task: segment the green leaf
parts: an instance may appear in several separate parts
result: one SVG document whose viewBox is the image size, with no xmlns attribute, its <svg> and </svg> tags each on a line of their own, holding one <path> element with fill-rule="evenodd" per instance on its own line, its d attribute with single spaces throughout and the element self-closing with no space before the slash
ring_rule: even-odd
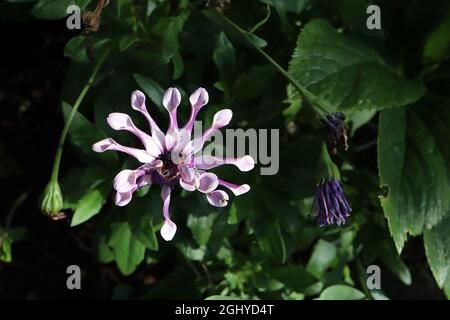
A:
<svg viewBox="0 0 450 320">
<path fill-rule="evenodd" d="M 110 263 L 110 262 L 114 261 L 114 253 L 111 248 L 108 244 L 105 236 L 103 235 L 99 238 L 98 242 L 97 253 L 98 260 L 103 263 Z"/>
<path fill-rule="evenodd" d="M 108 244 L 112 247 L 117 265 L 123 275 L 128 275 L 134 272 L 137 266 L 143 261 L 145 253 L 145 246 L 133 236 L 130 226 L 127 222 L 121 222 L 112 224 L 112 233 Z"/>
<path fill-rule="evenodd" d="M 318 282 L 317 278 L 309 272 L 303 268 L 295 266 L 283 266 L 268 270 L 267 271 L 268 275 L 272 278 L 277 280 L 283 283 L 288 287 L 296 291 L 300 292 L 306 288 Z"/>
<path fill-rule="evenodd" d="M 91 62 L 87 52 L 87 45 L 89 44 L 91 52 L 93 57 L 98 57 L 108 46 L 110 42 L 110 39 L 94 38 L 88 38 L 84 36 L 75 36 L 69 40 L 66 44 L 64 48 L 64 56 L 70 58 L 71 60 L 83 63 Z"/>
<path fill-rule="evenodd" d="M 226 33 L 221 32 L 218 37 L 214 50 L 213 55 L 213 60 L 219 71 L 220 77 L 224 80 L 228 90 L 230 91 L 232 87 L 235 74 L 236 56 L 235 50 L 233 46 L 225 34 Z"/>
<path fill-rule="evenodd" d="M 149 201 L 149 197 L 135 198 L 125 209 L 132 232 L 135 238 L 139 240 L 143 244 L 150 250 L 158 251 L 159 246 L 156 234 L 157 230 L 154 220 L 155 218 L 155 213 L 157 213 L 158 218 L 161 219 L 159 209 L 160 203 L 157 201 Z"/>
<path fill-rule="evenodd" d="M 260 291 L 264 292 L 265 291 L 277 291 L 281 289 L 285 286 L 282 282 L 276 280 L 270 277 L 266 272 L 262 271 L 262 272 L 255 273 L 252 277 L 252 281 L 254 286 Z"/>
<path fill-rule="evenodd" d="M 119 50 L 120 52 L 124 52 L 125 51 L 131 47 L 140 40 L 133 35 L 127 35 L 122 37 L 121 37 L 119 41 Z"/>
<path fill-rule="evenodd" d="M 153 80 L 147 77 L 143 76 L 139 74 L 133 74 L 134 78 L 137 83 L 148 97 L 150 98 L 153 103 L 159 107 L 161 111 L 165 110 L 162 104 L 163 97 L 164 95 L 164 91 L 162 87 L 157 83 Z"/>
<path fill-rule="evenodd" d="M 178 79 L 182 76 L 184 69 L 184 62 L 182 57 L 180 53 L 178 52 L 176 52 L 173 57 L 172 59 L 173 69 L 173 73 L 172 77 L 174 80 Z"/>
<path fill-rule="evenodd" d="M 388 244 L 385 239 L 385 241 L 382 246 L 382 250 L 380 254 L 380 259 L 384 265 L 386 265 L 392 273 L 400 279 L 405 285 L 409 285 L 412 283 L 412 279 L 411 274 L 408 268 L 397 253 L 393 247 Z"/>
<path fill-rule="evenodd" d="M 314 247 L 313 252 L 307 265 L 306 270 L 318 278 L 320 278 L 331 265 L 337 254 L 337 250 L 335 245 L 324 240 L 320 239 Z"/>
<path fill-rule="evenodd" d="M 162 54 L 163 59 L 171 58 L 178 52 L 179 48 L 179 35 L 182 30 L 185 23 L 189 16 L 187 11 L 183 11 L 179 16 L 172 18 L 169 24 L 164 31 L 164 36 L 162 42 L 161 48 Z"/>
<path fill-rule="evenodd" d="M 439 62 L 443 60 L 448 56 L 450 49 L 450 18 L 448 18 L 435 30 L 427 37 L 425 44 L 423 56 L 424 56 L 424 61 L 434 63 Z"/>
<path fill-rule="evenodd" d="M 201 216 L 189 214 L 188 218 L 187 223 L 188 228 L 192 231 L 193 236 L 196 241 L 200 246 L 207 245 L 208 242 L 211 235 L 213 226 L 214 226 L 214 222 L 218 215 L 218 212 L 213 212 L 206 215 Z"/>
<path fill-rule="evenodd" d="M 37 18 L 51 20 L 56 19 L 60 19 L 68 15 L 67 8 L 71 5 L 78 5 L 82 10 L 89 4 L 91 0 L 40 0 L 33 8 L 31 12 L 33 16 Z"/>
<path fill-rule="evenodd" d="M 71 227 L 76 226 L 88 220 L 98 213 L 99 213 L 105 202 L 110 189 L 110 184 L 104 183 L 98 187 L 87 192 L 79 201 L 76 208 L 71 221 Z"/>
<path fill-rule="evenodd" d="M 342 285 L 335 285 L 329 287 L 322 291 L 322 292 L 319 297 L 319 300 L 360 300 L 364 298 L 365 298 L 365 294 L 360 291 L 354 288 L 348 286 Z"/>
<path fill-rule="evenodd" d="M 286 250 L 286 246 L 279 223 L 276 221 L 267 219 L 263 221 L 262 220 L 258 221 L 255 225 L 255 231 L 258 237 L 261 248 L 267 255 L 272 257 L 282 263 L 286 261 L 287 256 Z"/>
<path fill-rule="evenodd" d="M 437 224 L 450 209 L 450 184 L 448 167 L 450 159 L 450 147 L 444 142 L 448 137 L 448 129 L 447 125 L 450 118 L 449 107 L 433 107 L 433 101 L 427 101 L 425 105 L 421 105 L 416 108 L 388 110 L 382 112 L 380 117 L 378 143 L 378 161 L 380 180 L 380 184 L 388 189 L 387 197 L 381 197 L 381 204 L 388 221 L 389 229 L 396 245 L 398 252 L 402 250 L 408 234 L 417 235 Z"/>
<path fill-rule="evenodd" d="M 301 13 L 305 7 L 310 1 L 311 0 L 284 0 L 284 3 L 287 11 L 297 14 Z"/>
<path fill-rule="evenodd" d="M 419 82 L 401 77 L 396 71 L 386 64 L 376 52 L 364 43 L 338 32 L 326 20 L 314 20 L 305 26 L 298 39 L 297 45 L 289 65 L 289 72 L 300 84 L 317 97 L 328 102 L 333 108 L 344 111 L 379 110 L 402 106 L 417 100 L 425 94 L 425 87 Z"/>
<path fill-rule="evenodd" d="M 187 243 L 182 243 L 180 242 L 176 244 L 177 247 L 187 259 L 195 261 L 203 261 L 205 254 L 205 249 L 204 247 L 196 248 Z"/>
<path fill-rule="evenodd" d="M 80 199 L 93 189 L 99 188 L 99 186 L 103 184 L 106 186 L 112 186 L 112 181 L 114 173 L 110 167 L 95 165 L 91 165 L 87 167 L 75 167 L 66 175 L 64 177 L 61 183 L 61 187 L 64 199 L 63 209 L 76 209 L 77 206 Z"/>
<path fill-rule="evenodd" d="M 449 301 L 450 299 L 450 273 L 447 277 L 446 282 L 445 280 L 444 289 L 443 287 L 446 296 Z"/>
<path fill-rule="evenodd" d="M 4 235 L 5 234 L 0 234 L 0 261 L 2 261 L 8 263 L 12 261 L 12 257 L 11 246 L 12 242 L 10 238 L 9 237 Z"/>
<path fill-rule="evenodd" d="M 82 155 L 88 157 L 102 160 L 110 165 L 115 164 L 117 160 L 117 154 L 114 152 L 108 152 L 100 154 L 94 153 L 91 145 L 107 137 L 98 128 L 83 116 L 80 112 L 76 112 L 72 121 L 69 131 L 69 137 L 71 142 Z M 62 107 L 65 121 L 73 108 L 67 103 L 62 101 Z"/>
<path fill-rule="evenodd" d="M 424 231 L 424 243 L 427 257 L 430 267 L 438 285 L 441 289 L 444 287 L 446 280 L 450 275 L 450 234 L 449 230 L 450 222 L 450 211 L 449 214 L 437 225 L 430 230 Z"/>
</svg>

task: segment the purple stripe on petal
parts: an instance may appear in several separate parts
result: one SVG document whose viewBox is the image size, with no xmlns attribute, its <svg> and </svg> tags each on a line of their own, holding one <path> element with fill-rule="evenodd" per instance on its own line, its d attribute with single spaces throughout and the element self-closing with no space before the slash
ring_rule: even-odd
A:
<svg viewBox="0 0 450 320">
<path fill-rule="evenodd" d="M 119 144 L 110 138 L 106 138 L 96 143 L 92 146 L 93 151 L 98 152 L 102 152 L 111 150 L 123 152 L 128 154 L 134 157 L 139 161 L 143 163 L 147 163 L 152 162 L 155 158 L 154 156 L 150 155 L 147 151 L 140 149 L 133 148 L 124 146 Z"/>
<path fill-rule="evenodd" d="M 207 172 L 209 173 L 204 173 L 199 176 L 197 190 L 203 193 L 209 193 L 216 189 L 219 183 L 217 175 L 216 174 Z"/>
<path fill-rule="evenodd" d="M 194 122 L 198 113 L 203 106 L 207 104 L 209 100 L 209 96 L 207 91 L 203 88 L 199 88 L 193 93 L 192 93 L 189 99 L 191 106 L 191 113 L 189 118 L 184 128 L 191 132 L 193 128 Z"/>
<path fill-rule="evenodd" d="M 145 102 L 145 96 L 140 90 L 134 90 L 131 96 L 131 105 L 133 109 L 139 111 L 147 120 L 149 124 L 151 130 L 151 134 L 162 153 L 165 150 L 164 139 L 164 134 L 156 123 L 150 115 L 147 110 Z"/>
<path fill-rule="evenodd" d="M 112 113 L 107 117 L 107 121 L 111 128 L 115 130 L 125 130 L 131 132 L 137 136 L 141 141 L 145 147 L 148 153 L 155 157 L 156 157 L 162 152 L 158 146 L 154 141 L 152 137 L 135 126 L 131 119 L 127 114 L 121 113 Z"/>
<path fill-rule="evenodd" d="M 225 207 L 228 203 L 229 197 L 227 193 L 221 190 L 216 190 L 206 194 L 206 195 L 208 202 L 212 205 L 218 207 Z"/>
<path fill-rule="evenodd" d="M 170 122 L 169 127 L 167 132 L 171 132 L 172 130 L 176 131 L 178 130 L 177 113 L 177 109 L 181 101 L 181 95 L 178 89 L 174 88 L 170 87 L 172 88 L 167 89 L 164 95 L 163 100 L 163 106 L 168 110 L 170 118 Z"/>
<path fill-rule="evenodd" d="M 117 192 L 115 198 L 115 204 L 118 206 L 124 206 L 128 204 L 131 201 L 132 197 L 132 192 L 130 191 L 126 192 Z"/>
<path fill-rule="evenodd" d="M 235 165 L 240 170 L 245 172 L 253 169 L 255 164 L 255 163 L 252 157 L 248 155 L 238 158 L 221 158 L 207 155 L 195 158 L 195 163 L 198 169 L 206 170 L 227 164 Z"/>
</svg>

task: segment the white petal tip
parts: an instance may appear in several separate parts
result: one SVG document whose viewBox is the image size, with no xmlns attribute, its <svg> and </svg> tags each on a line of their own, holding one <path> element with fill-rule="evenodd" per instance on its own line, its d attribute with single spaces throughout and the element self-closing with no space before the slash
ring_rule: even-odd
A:
<svg viewBox="0 0 450 320">
<path fill-rule="evenodd" d="M 229 109 L 224 109 L 219 111 L 214 115 L 213 122 L 214 126 L 217 126 L 222 127 L 227 126 L 230 122 L 232 118 L 233 114 L 231 110 Z"/>
<path fill-rule="evenodd" d="M 132 92 L 131 99 L 131 104 L 132 108 L 136 110 L 140 110 L 145 107 L 145 99 L 146 101 L 145 95 L 144 93 L 138 90 L 136 90 Z"/>
<path fill-rule="evenodd" d="M 250 190 L 250 186 L 247 184 L 243 184 L 245 185 L 241 185 L 239 188 L 232 190 L 235 196 L 239 196 L 246 193 Z"/>
<path fill-rule="evenodd" d="M 161 228 L 160 233 L 162 237 L 165 241 L 171 241 L 173 238 L 177 230 L 177 227 L 175 223 L 170 220 L 165 220 L 165 221 L 162 227 Z"/>
<path fill-rule="evenodd" d="M 100 153 L 106 151 L 111 145 L 115 144 L 114 140 L 113 140 L 110 138 L 106 138 L 92 145 L 92 150 Z"/>
<path fill-rule="evenodd" d="M 164 95 L 163 100 L 163 104 L 165 108 L 169 111 L 171 111 L 177 108 L 181 101 L 181 95 L 178 89 L 173 87 L 172 87 L 168 89 L 167 89 Z"/>
<path fill-rule="evenodd" d="M 238 160 L 238 161 L 236 164 L 241 171 L 245 172 L 250 171 L 254 168 L 255 164 L 255 162 L 253 158 L 251 156 L 247 155 Z"/>
</svg>

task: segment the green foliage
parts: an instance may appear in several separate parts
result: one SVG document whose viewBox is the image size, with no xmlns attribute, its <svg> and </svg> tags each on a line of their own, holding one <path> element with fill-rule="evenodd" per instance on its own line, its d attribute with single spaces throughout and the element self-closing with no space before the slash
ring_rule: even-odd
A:
<svg viewBox="0 0 450 320">
<path fill-rule="evenodd" d="M 124 276 L 141 269 L 156 274 L 154 283 L 144 289 L 118 282 L 111 296 L 115 298 L 205 298 L 209 300 L 240 299 L 384 299 L 393 292 L 367 292 L 365 267 L 375 263 L 395 277 L 394 288 L 412 284 L 416 277 L 407 262 L 412 250 L 404 250 L 409 235 L 423 237 L 428 262 L 437 284 L 449 297 L 450 287 L 449 259 L 450 169 L 450 107 L 449 91 L 445 84 L 450 75 L 448 21 L 445 14 L 430 25 L 424 25 L 420 36 L 408 30 L 426 5 L 436 12 L 446 12 L 439 5 L 427 4 L 415 6 L 405 3 L 406 9 L 399 13 L 388 1 L 380 1 L 383 15 L 383 30 L 369 31 L 365 26 L 365 9 L 371 0 L 333 1 L 290 0 L 232 1 L 230 9 L 221 13 L 205 7 L 198 1 L 111 1 L 103 10 L 99 31 L 86 36 L 74 33 L 62 52 L 71 62 L 62 91 L 62 118 L 66 119 L 96 60 L 105 49 L 111 50 L 92 88 L 73 120 L 69 133 L 69 149 L 74 156 L 61 173 L 61 186 L 64 202 L 63 209 L 72 216 L 71 225 L 84 228 L 86 222 L 95 229 L 94 244 L 96 258 L 102 263 L 113 263 Z M 133 194 L 133 199 L 125 208 L 113 205 L 112 181 L 119 170 L 136 168 L 138 164 L 112 152 L 92 153 L 92 144 L 109 136 L 122 144 L 136 147 L 138 142 L 125 132 L 116 132 L 107 126 L 106 117 L 111 112 L 129 113 L 137 127 L 148 133 L 148 122 L 130 107 L 130 93 L 137 89 L 146 93 L 148 111 L 165 130 L 169 118 L 161 102 L 165 89 L 172 86 L 180 88 L 184 100 L 177 110 L 181 125 L 191 113 L 186 97 L 198 87 L 207 88 L 211 100 L 198 116 L 209 123 L 219 107 L 233 110 L 232 128 L 280 129 L 280 170 L 276 176 L 259 176 L 259 167 L 250 173 L 237 173 L 233 168 L 217 169 L 218 174 L 226 180 L 250 184 L 251 192 L 238 197 L 231 196 L 228 208 L 212 208 L 201 196 L 173 189 L 170 211 L 179 230 L 171 243 L 164 242 L 159 233 L 163 221 L 160 188 L 156 185 Z M 313 107 L 316 102 L 344 112 L 348 121 L 349 151 L 331 155 L 352 208 L 351 217 L 344 226 L 318 227 L 310 216 L 317 179 L 323 139 Z M 43 20 L 65 18 L 67 4 L 78 3 L 84 12 L 95 7 L 94 1 L 64 1 L 40 0 L 33 6 L 32 15 Z M 12 239 L 1 234 L 0 261 L 10 261 Z M 398 21 L 405 21 L 405 31 L 397 26 Z M 8 156 L 0 149 L 2 160 Z"/>
<path fill-rule="evenodd" d="M 395 69 L 384 62 L 382 58 L 374 49 L 363 42 L 338 32 L 325 20 L 314 20 L 305 26 L 298 39 L 297 45 L 290 63 L 290 73 L 308 90 L 329 102 L 336 110 L 345 111 L 380 110 L 407 105 L 419 99 L 424 93 L 424 86 L 419 82 L 401 77 Z"/>
</svg>

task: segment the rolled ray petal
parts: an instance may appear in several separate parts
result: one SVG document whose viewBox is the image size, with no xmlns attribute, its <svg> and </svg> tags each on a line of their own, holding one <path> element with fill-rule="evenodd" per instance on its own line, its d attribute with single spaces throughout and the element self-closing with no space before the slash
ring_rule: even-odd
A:
<svg viewBox="0 0 450 320">
<path fill-rule="evenodd" d="M 216 131 L 229 124 L 232 118 L 233 112 L 229 109 L 224 109 L 219 111 L 214 115 L 213 122 L 210 128 L 207 129 L 203 134 L 203 141 L 207 141 Z"/>
<path fill-rule="evenodd" d="M 193 93 L 192 93 L 189 99 L 191 106 L 191 113 L 189 118 L 184 128 L 191 132 L 194 124 L 195 119 L 198 113 L 203 106 L 207 104 L 209 100 L 209 96 L 207 91 L 203 88 L 199 88 Z"/>
<path fill-rule="evenodd" d="M 163 100 L 163 106 L 168 110 L 170 118 L 170 122 L 169 126 L 168 131 L 169 132 L 173 130 L 177 131 L 178 129 L 177 114 L 177 109 L 181 101 L 181 95 L 178 89 L 176 88 L 170 87 L 172 88 L 167 89 L 164 95 Z"/>
<path fill-rule="evenodd" d="M 110 138 L 106 138 L 96 143 L 92 147 L 93 151 L 98 152 L 102 152 L 112 150 L 123 152 L 132 156 L 136 158 L 139 162 L 144 163 L 149 163 L 153 161 L 155 157 L 151 155 L 145 150 L 128 147 L 122 146 L 124 145 L 119 144 Z"/>
<path fill-rule="evenodd" d="M 152 179 L 150 174 L 146 174 L 138 178 L 136 183 L 139 188 L 147 185 L 152 184 Z"/>
<path fill-rule="evenodd" d="M 169 219 L 167 220 L 165 220 L 163 225 L 161 228 L 160 233 L 162 237 L 165 241 L 171 241 L 176 233 L 177 229 L 177 228 L 176 224 Z"/>
<path fill-rule="evenodd" d="M 200 157 L 196 157 L 195 160 L 196 167 L 199 169 L 206 170 L 227 164 L 235 165 L 240 170 L 246 172 L 252 170 L 254 167 L 255 163 L 252 157 L 248 155 L 238 158 L 221 158 L 208 155 L 205 155 Z"/>
<path fill-rule="evenodd" d="M 239 185 L 224 181 L 219 179 L 219 185 L 223 186 L 227 188 L 236 196 L 242 195 L 250 190 L 250 186 L 247 184 Z"/>
<path fill-rule="evenodd" d="M 212 205 L 218 207 L 225 207 L 228 203 L 229 197 L 227 193 L 222 190 L 216 190 L 206 194 L 206 195 L 208 202 Z"/>
<path fill-rule="evenodd" d="M 193 180 L 195 176 L 195 169 L 192 169 L 187 166 L 188 165 L 183 164 L 182 165 L 178 165 L 178 169 L 181 174 L 181 176 L 184 181 L 189 182 L 193 181 Z"/>
<path fill-rule="evenodd" d="M 130 191 L 126 192 L 117 192 L 115 198 L 115 204 L 118 206 L 124 206 L 126 205 L 131 201 L 132 197 L 132 192 Z"/>
<path fill-rule="evenodd" d="M 151 131 L 151 135 L 162 152 L 165 150 L 164 139 L 164 134 L 154 120 L 149 114 L 145 103 L 146 99 L 145 94 L 138 90 L 132 91 L 131 100 L 131 105 L 133 109 L 138 111 L 148 120 Z"/>
<path fill-rule="evenodd" d="M 137 177 L 136 173 L 134 170 L 130 170 L 126 169 L 128 170 L 123 170 L 116 175 L 114 181 L 113 185 L 115 190 L 119 192 L 126 192 L 130 191 L 134 188 L 136 187 L 136 183 Z"/>
<path fill-rule="evenodd" d="M 216 189 L 219 183 L 217 175 L 213 173 L 207 172 L 209 173 L 204 173 L 199 176 L 197 190 L 203 193 L 209 193 Z"/>
<path fill-rule="evenodd" d="M 179 182 L 181 187 L 186 190 L 191 192 L 196 190 L 196 181 L 193 179 L 192 181 L 188 182 L 183 179 L 180 179 Z"/>
<path fill-rule="evenodd" d="M 152 137 L 135 126 L 128 114 L 122 113 L 112 113 L 107 117 L 107 121 L 111 128 L 115 130 L 125 130 L 131 132 L 137 136 L 141 141 L 145 147 L 148 153 L 155 157 L 157 157 L 162 151 L 159 146 L 155 142 Z"/>
</svg>

